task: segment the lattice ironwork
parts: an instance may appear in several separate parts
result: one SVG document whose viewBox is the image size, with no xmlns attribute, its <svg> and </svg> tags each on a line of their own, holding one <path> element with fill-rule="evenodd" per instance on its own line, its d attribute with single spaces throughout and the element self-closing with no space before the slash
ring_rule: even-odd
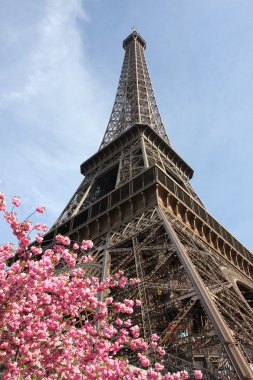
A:
<svg viewBox="0 0 253 380">
<path fill-rule="evenodd" d="M 137 317 L 141 322 L 143 335 L 147 338 L 154 332 L 158 332 L 167 350 L 166 365 L 178 370 L 185 360 L 188 369 L 201 368 L 205 374 L 205 379 L 235 379 L 242 378 L 235 369 L 232 360 L 244 360 L 248 362 L 252 362 L 252 310 L 248 303 L 236 289 L 231 280 L 226 277 L 222 270 L 222 266 L 228 267 L 222 258 L 178 220 L 165 210 L 166 219 L 177 235 L 185 251 L 213 302 L 219 315 L 223 320 L 232 337 L 229 345 L 234 344 L 238 351 L 231 356 L 226 339 L 213 321 L 209 317 L 209 311 L 199 294 L 198 285 L 191 280 L 173 241 L 163 226 L 163 222 L 158 211 L 152 208 L 137 215 L 128 222 L 121 223 L 119 227 L 112 229 L 108 236 L 108 250 L 110 257 L 110 266 L 112 273 L 122 269 L 130 276 L 138 276 L 141 280 L 137 290 L 125 291 L 123 297 L 138 297 L 142 302 L 141 312 Z M 241 356 L 237 356 L 239 351 Z"/>
<path fill-rule="evenodd" d="M 233 283 L 232 279 L 227 276 L 228 265 L 226 263 L 226 269 L 224 274 L 224 266 L 225 264 L 217 253 L 209 247 L 199 242 L 199 244 L 195 243 L 193 239 L 189 239 L 189 234 L 185 235 L 182 229 L 177 226 L 176 228 L 181 239 L 184 244 L 191 259 L 206 286 L 211 294 L 214 301 L 227 324 L 232 331 L 236 341 L 241 343 L 243 346 L 247 344 L 248 348 L 253 347 L 253 337 L 252 333 L 253 319 L 252 308 L 237 290 Z M 251 359 L 253 362 L 253 355 Z"/>
<path fill-rule="evenodd" d="M 222 361 L 224 368 L 224 373 L 219 369 L 222 374 L 228 376 L 233 379 L 247 378 L 251 379 L 253 375 L 250 369 L 249 364 L 253 362 L 253 347 L 252 328 L 253 324 L 252 309 L 249 304 L 236 289 L 234 280 L 239 278 L 246 283 L 248 282 L 247 277 L 244 277 L 242 272 L 237 274 L 223 258 L 207 244 L 206 244 L 188 228 L 182 223 L 172 217 L 172 215 L 165 210 L 164 216 L 166 214 L 168 231 L 173 228 L 181 243 L 178 242 L 177 252 L 182 254 L 181 259 L 190 276 L 192 284 L 208 317 L 211 318 L 214 333 L 218 336 L 221 346 L 226 354 L 226 358 Z M 220 359 L 216 353 L 217 360 L 211 360 L 212 364 L 217 363 L 220 365 Z M 230 277 L 226 274 L 230 272 Z"/>
<path fill-rule="evenodd" d="M 152 332 L 157 332 L 163 337 L 163 343 L 167 345 L 166 364 L 167 368 L 178 369 L 183 367 L 191 370 L 201 367 L 201 363 L 192 361 L 192 338 L 190 334 L 190 326 L 199 314 L 201 309 L 199 306 L 189 317 L 189 312 L 197 302 L 196 294 L 186 273 L 176 253 L 175 248 L 161 224 L 161 220 L 155 208 L 138 215 L 128 223 L 123 223 L 109 233 L 109 248 L 111 272 L 116 272 L 121 268 L 131 277 L 138 276 L 141 281 L 137 289 L 124 291 L 124 297 L 139 298 L 142 302 L 141 314 L 135 316 L 141 324 L 143 335 L 148 339 Z M 200 331 L 196 331 L 196 327 L 194 345 L 200 340 Z M 211 379 L 213 375 L 203 368 L 206 377 Z M 173 333 L 168 334 L 168 329 L 173 325 Z M 210 333 L 203 343 L 210 339 Z M 189 304 L 193 299 L 193 304 L 189 309 Z M 203 328 L 201 337 L 203 341 Z M 211 329 L 209 325 L 207 332 Z"/>
<path fill-rule="evenodd" d="M 171 161 L 161 152 L 156 148 L 149 142 L 145 140 L 145 148 L 147 156 L 147 158 L 149 166 L 156 164 L 161 167 L 164 171 L 171 175 L 172 175 L 176 182 L 180 184 L 186 191 L 190 193 L 190 195 L 200 203 L 203 205 L 198 196 L 195 192 L 189 181 Z"/>
<path fill-rule="evenodd" d="M 125 50 L 125 56 L 119 82 L 114 105 L 108 125 L 102 142 L 100 148 L 101 149 L 136 123 L 142 123 L 150 125 L 162 138 L 169 142 L 168 138 L 159 113 L 152 87 L 144 54 L 146 44 L 142 37 L 135 31 L 124 41 L 123 46 Z"/>
</svg>

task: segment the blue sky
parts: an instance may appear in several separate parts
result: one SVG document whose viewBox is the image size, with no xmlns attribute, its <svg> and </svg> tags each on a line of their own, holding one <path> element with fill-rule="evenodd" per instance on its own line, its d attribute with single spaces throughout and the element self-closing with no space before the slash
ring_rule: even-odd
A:
<svg viewBox="0 0 253 380">
<path fill-rule="evenodd" d="M 98 149 L 108 122 L 114 100 L 123 58 L 122 40 L 130 33 L 134 24 L 147 42 L 146 56 L 158 106 L 173 147 L 189 164 L 195 171 L 192 184 L 209 211 L 245 245 L 252 250 L 253 207 L 251 200 L 253 149 L 252 151 L 253 127 L 253 0 L 127 0 L 67 0 L 22 0 L 0 0 L 0 126 L 1 130 L 0 173 L 0 190 L 9 195 L 20 195 L 23 201 L 22 216 L 27 215 L 38 203 L 47 206 L 47 213 L 39 219 L 51 225 L 62 210 L 82 179 L 79 173 L 79 165 Z M 10 239 L 6 229 L 1 227 L 0 243 Z"/>
</svg>

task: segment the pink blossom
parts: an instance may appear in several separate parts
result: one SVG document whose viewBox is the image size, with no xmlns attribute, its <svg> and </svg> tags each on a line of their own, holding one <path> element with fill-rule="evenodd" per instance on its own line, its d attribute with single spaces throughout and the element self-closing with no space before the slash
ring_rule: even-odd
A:
<svg viewBox="0 0 253 380">
<path fill-rule="evenodd" d="M 137 355 L 143 367 L 148 367 L 150 364 L 150 360 L 146 357 L 148 356 L 143 355 L 140 353 L 137 354 Z"/>
<path fill-rule="evenodd" d="M 169 373 L 165 374 L 162 378 L 162 380 L 172 380 L 172 378 L 171 373 Z"/>
<path fill-rule="evenodd" d="M 156 334 L 152 334 L 151 337 L 151 341 L 154 342 L 155 342 L 159 340 L 159 336 Z"/>
<path fill-rule="evenodd" d="M 134 301 L 133 300 L 125 299 L 124 302 L 125 305 L 129 307 L 133 307 L 134 305 Z"/>
<path fill-rule="evenodd" d="M 130 330 L 132 334 L 133 338 L 139 338 L 140 334 L 140 330 L 138 325 L 134 325 L 136 326 L 132 326 L 130 329 Z"/>
<path fill-rule="evenodd" d="M 29 246 L 30 242 L 30 230 L 47 231 L 47 226 L 37 222 L 33 225 L 31 221 L 19 222 L 16 213 L 6 211 L 4 194 L 0 192 L 0 210 L 18 242 L 17 249 L 10 243 L 0 245 L 0 304 L 5 306 L 0 314 L 0 326 L 4 326 L 0 331 L 0 361 L 4 368 L 3 379 L 21 379 L 45 378 L 56 380 L 63 375 L 65 379 L 80 380 L 84 379 L 97 380 L 106 379 L 110 380 L 121 379 L 132 380 L 161 379 L 165 380 L 187 379 L 186 370 L 176 374 L 160 374 L 164 369 L 162 364 L 156 363 L 152 369 L 147 353 L 154 351 L 161 355 L 165 354 L 164 348 L 158 347 L 158 336 L 153 333 L 150 344 L 140 337 L 140 329 L 138 325 L 133 326 L 129 315 L 133 314 L 135 306 L 140 306 L 142 301 L 118 298 L 126 284 L 134 286 L 139 283 L 138 279 L 128 279 L 121 270 L 115 276 L 111 275 L 100 282 L 98 278 L 89 274 L 89 263 L 93 261 L 92 256 L 84 255 L 80 261 L 75 251 L 79 248 L 79 244 L 71 242 L 69 238 L 58 234 L 52 244 L 43 251 L 41 245 L 44 236 L 37 234 L 35 243 Z M 126 358 L 122 360 L 117 357 L 121 350 L 134 356 L 147 371 L 147 374 L 137 368 L 131 368 Z M 83 251 L 93 247 L 92 242 L 83 240 L 81 245 Z M 202 379 L 201 371 L 195 371 L 194 375 L 196 379 Z M 19 197 L 14 197 L 15 207 L 20 204 Z M 81 265 L 76 266 L 76 259 Z M 8 260 L 14 256 L 16 260 Z"/>
<path fill-rule="evenodd" d="M 149 368 L 147 372 L 148 376 L 149 379 L 153 379 L 154 380 L 159 379 L 159 375 L 160 377 L 159 373 L 158 373 L 151 368 Z"/>
<path fill-rule="evenodd" d="M 35 223 L 33 227 L 35 230 L 43 230 L 43 225 L 40 223 Z"/>
<path fill-rule="evenodd" d="M 148 344 L 141 338 L 140 338 L 133 340 L 130 344 L 130 348 L 134 350 L 145 350 L 143 351 L 147 350 L 148 346 Z"/>
<path fill-rule="evenodd" d="M 32 246 L 31 245 L 30 250 L 33 254 L 38 255 L 42 253 L 42 251 L 41 247 Z"/>
<path fill-rule="evenodd" d="M 57 243 L 59 243 L 65 246 L 69 246 L 70 245 L 70 241 L 69 237 L 63 236 L 59 234 L 57 235 L 56 235 L 55 239 Z"/>
<path fill-rule="evenodd" d="M 86 250 L 93 247 L 93 245 L 92 241 L 88 240 L 83 240 L 81 244 L 81 250 Z"/>
<path fill-rule="evenodd" d="M 41 213 L 41 214 L 45 212 L 45 207 L 43 206 L 37 206 L 35 210 L 36 212 Z"/>
<path fill-rule="evenodd" d="M 45 224 L 43 224 L 42 227 L 42 231 L 47 232 L 48 230 L 48 226 Z"/>
<path fill-rule="evenodd" d="M 181 375 L 180 372 L 178 372 L 171 375 L 171 380 L 180 380 L 181 379 Z"/>
<path fill-rule="evenodd" d="M 129 281 L 129 282 L 131 285 L 135 285 L 140 283 L 140 280 L 136 278 L 131 278 Z"/>
<path fill-rule="evenodd" d="M 43 236 L 39 235 L 36 236 L 36 240 L 39 244 L 40 243 L 43 241 Z"/>
<path fill-rule="evenodd" d="M 21 198 L 17 196 L 13 196 L 12 199 L 12 203 L 15 207 L 19 207 L 21 203 L 20 199 Z"/>
<path fill-rule="evenodd" d="M 165 350 L 163 348 L 159 347 L 158 348 L 157 346 L 156 351 L 159 355 L 164 356 L 165 354 Z"/>
<path fill-rule="evenodd" d="M 137 307 L 141 306 L 141 301 L 139 300 L 135 300 L 135 304 Z"/>
<path fill-rule="evenodd" d="M 82 259 L 82 262 L 89 263 L 87 262 L 92 262 L 93 260 L 93 258 L 89 255 L 85 256 L 84 256 L 80 259 Z"/>
<path fill-rule="evenodd" d="M 132 323 L 130 319 L 128 319 L 124 321 L 124 326 L 128 327 L 127 328 L 131 327 Z"/>
<path fill-rule="evenodd" d="M 107 297 L 106 302 L 107 305 L 112 304 L 113 300 L 113 297 Z"/>
<path fill-rule="evenodd" d="M 202 379 L 203 375 L 201 371 L 199 370 L 195 370 L 194 373 L 194 378 L 197 379 Z"/>
<path fill-rule="evenodd" d="M 159 363 L 155 363 L 155 370 L 158 372 L 162 371 L 164 368 L 164 366 Z"/>
<path fill-rule="evenodd" d="M 120 325 L 124 324 L 123 323 L 122 318 L 121 320 L 118 316 L 115 321 L 115 324 Z"/>
<path fill-rule="evenodd" d="M 127 278 L 126 277 L 122 277 L 119 281 L 119 286 L 123 288 L 125 287 L 127 282 Z"/>
<path fill-rule="evenodd" d="M 32 230 L 33 226 L 31 221 L 27 220 L 28 221 L 24 221 L 21 226 L 22 226 L 23 230 L 26 232 L 28 232 Z"/>
<path fill-rule="evenodd" d="M 1 192 L 0 193 L 0 211 L 5 211 L 6 209 L 5 198 L 5 194 Z"/>
</svg>

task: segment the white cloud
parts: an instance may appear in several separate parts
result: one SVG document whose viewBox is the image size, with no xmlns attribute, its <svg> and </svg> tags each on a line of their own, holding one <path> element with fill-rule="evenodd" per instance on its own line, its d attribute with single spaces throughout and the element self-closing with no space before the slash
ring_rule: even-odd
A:
<svg viewBox="0 0 253 380">
<path fill-rule="evenodd" d="M 5 65 L 0 80 L 0 122 L 2 141 L 7 142 L 2 146 L 1 159 L 5 163 L 0 170 L 1 189 L 10 195 L 19 194 L 23 196 L 28 213 L 36 203 L 45 203 L 48 207 L 48 222 L 51 223 L 61 211 L 66 202 L 81 180 L 79 173 L 79 164 L 97 149 L 105 128 L 105 121 L 108 115 L 104 115 L 104 104 L 95 98 L 103 99 L 102 90 L 91 73 L 90 65 L 83 42 L 80 25 L 87 22 L 88 18 L 80 0 L 47 0 L 36 5 L 28 0 L 23 8 L 15 16 L 12 12 L 13 2 L 3 4 L 0 19 L 2 27 L 2 39 L 5 43 L 0 46 L 0 56 Z M 89 104 L 89 113 L 84 107 Z"/>
</svg>

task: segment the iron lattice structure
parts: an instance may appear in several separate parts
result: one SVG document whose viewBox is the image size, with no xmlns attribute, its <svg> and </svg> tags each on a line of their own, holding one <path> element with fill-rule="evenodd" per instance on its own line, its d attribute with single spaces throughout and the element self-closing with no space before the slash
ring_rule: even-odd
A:
<svg viewBox="0 0 253 380">
<path fill-rule="evenodd" d="M 116 96 L 115 101 L 109 122 L 102 142 L 100 148 L 102 148 L 128 129 L 134 124 L 139 123 L 149 124 L 159 135 L 169 143 L 156 102 L 152 87 L 144 54 L 144 50 L 146 46 L 144 39 L 135 31 L 123 41 L 123 46 L 125 50 L 125 55 Z"/>
<path fill-rule="evenodd" d="M 205 379 L 253 379 L 250 365 L 253 361 L 253 314 L 253 255 L 214 218 L 207 211 L 190 184 L 194 170 L 173 150 L 166 135 L 155 101 L 144 57 L 145 42 L 138 33 L 134 32 L 124 41 L 125 57 L 113 111 L 101 146 L 97 153 L 81 165 L 81 171 L 86 177 L 46 237 L 50 241 L 56 233 L 68 234 L 72 240 L 93 239 L 95 246 L 94 263 L 87 267 L 87 275 L 105 275 L 122 269 L 131 277 L 139 277 L 140 283 L 135 290 L 125 290 L 118 295 L 126 298 L 139 297 L 142 302 L 141 312 L 135 317 L 142 326 L 142 334 L 147 340 L 154 331 L 159 334 L 166 349 L 165 366 L 171 370 L 202 368 Z"/>
</svg>

